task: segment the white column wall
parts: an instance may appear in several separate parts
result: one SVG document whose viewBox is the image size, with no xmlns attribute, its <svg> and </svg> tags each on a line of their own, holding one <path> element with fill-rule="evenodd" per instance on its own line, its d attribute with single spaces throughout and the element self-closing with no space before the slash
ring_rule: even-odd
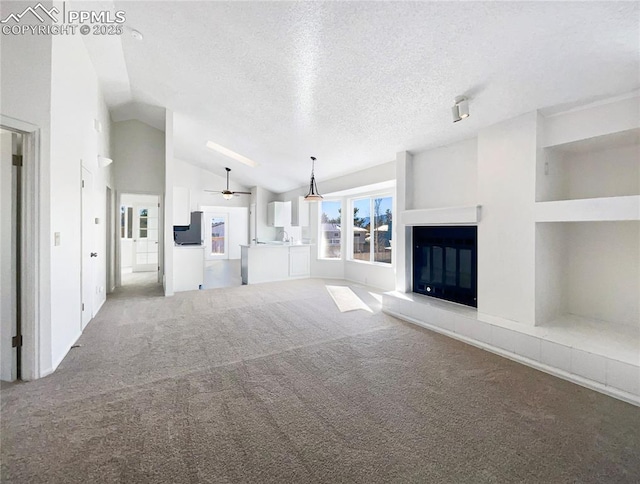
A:
<svg viewBox="0 0 640 484">
<path fill-rule="evenodd" d="M 529 325 L 535 324 L 535 226 L 534 213 L 538 114 L 533 112 L 498 124 L 480 131 L 478 138 L 478 202 L 482 207 L 482 217 L 478 227 L 478 313 Z"/>
<path fill-rule="evenodd" d="M 173 180 L 175 171 L 174 160 L 174 133 L 173 112 L 166 109 L 165 120 L 164 153 L 164 201 L 163 205 L 164 215 L 164 235 L 163 254 L 160 255 L 164 262 L 162 270 L 163 278 L 163 284 L 165 296 L 174 296 L 173 259 L 173 248 L 174 244 L 173 239 Z"/>
<path fill-rule="evenodd" d="M 394 213 L 396 222 L 393 228 L 393 232 L 395 265 L 394 269 L 395 273 L 395 290 L 401 292 L 411 291 L 412 287 L 412 282 L 411 278 L 412 270 L 411 266 L 412 262 L 412 244 L 411 227 L 406 226 L 399 224 L 399 213 L 413 208 L 413 202 L 416 195 L 414 188 L 413 165 L 413 156 L 407 151 L 397 153 L 396 158 L 396 178 L 395 209 Z"/>
</svg>

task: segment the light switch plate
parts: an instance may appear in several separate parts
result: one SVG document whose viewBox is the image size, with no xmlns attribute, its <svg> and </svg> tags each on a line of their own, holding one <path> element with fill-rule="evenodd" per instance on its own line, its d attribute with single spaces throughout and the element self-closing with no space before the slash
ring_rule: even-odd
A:
<svg viewBox="0 0 640 484">
<path fill-rule="evenodd" d="M 54 244 L 55 246 L 59 246 L 60 244 L 60 232 L 55 232 L 54 235 Z"/>
</svg>

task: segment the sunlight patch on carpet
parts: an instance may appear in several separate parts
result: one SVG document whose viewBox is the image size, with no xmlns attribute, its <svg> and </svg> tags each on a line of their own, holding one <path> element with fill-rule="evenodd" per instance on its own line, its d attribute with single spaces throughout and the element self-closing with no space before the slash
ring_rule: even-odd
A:
<svg viewBox="0 0 640 484">
<path fill-rule="evenodd" d="M 344 312 L 362 309 L 369 312 L 373 312 L 349 287 L 343 286 L 331 286 L 327 285 L 326 288 L 341 312 Z"/>
</svg>

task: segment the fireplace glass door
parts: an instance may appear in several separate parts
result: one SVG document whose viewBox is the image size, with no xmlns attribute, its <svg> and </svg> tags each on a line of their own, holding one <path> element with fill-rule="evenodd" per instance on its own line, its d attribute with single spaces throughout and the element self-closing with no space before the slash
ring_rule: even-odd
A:
<svg viewBox="0 0 640 484">
<path fill-rule="evenodd" d="M 477 308 L 477 226 L 461 226 L 459 227 L 413 227 L 413 288 L 415 292 L 471 306 Z"/>
</svg>

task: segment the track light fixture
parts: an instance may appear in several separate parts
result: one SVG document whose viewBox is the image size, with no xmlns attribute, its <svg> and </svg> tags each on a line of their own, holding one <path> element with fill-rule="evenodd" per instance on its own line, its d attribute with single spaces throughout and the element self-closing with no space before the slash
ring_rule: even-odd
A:
<svg viewBox="0 0 640 484">
<path fill-rule="evenodd" d="M 305 201 L 318 201 L 324 199 L 318 192 L 315 179 L 314 172 L 314 167 L 316 158 L 311 156 L 312 164 L 312 170 L 309 188 L 309 192 L 307 194 L 304 198 Z"/>
<path fill-rule="evenodd" d="M 454 123 L 466 118 L 470 116 L 469 111 L 468 99 L 463 96 L 459 96 L 455 98 L 455 103 L 452 109 L 453 121 Z"/>
</svg>

